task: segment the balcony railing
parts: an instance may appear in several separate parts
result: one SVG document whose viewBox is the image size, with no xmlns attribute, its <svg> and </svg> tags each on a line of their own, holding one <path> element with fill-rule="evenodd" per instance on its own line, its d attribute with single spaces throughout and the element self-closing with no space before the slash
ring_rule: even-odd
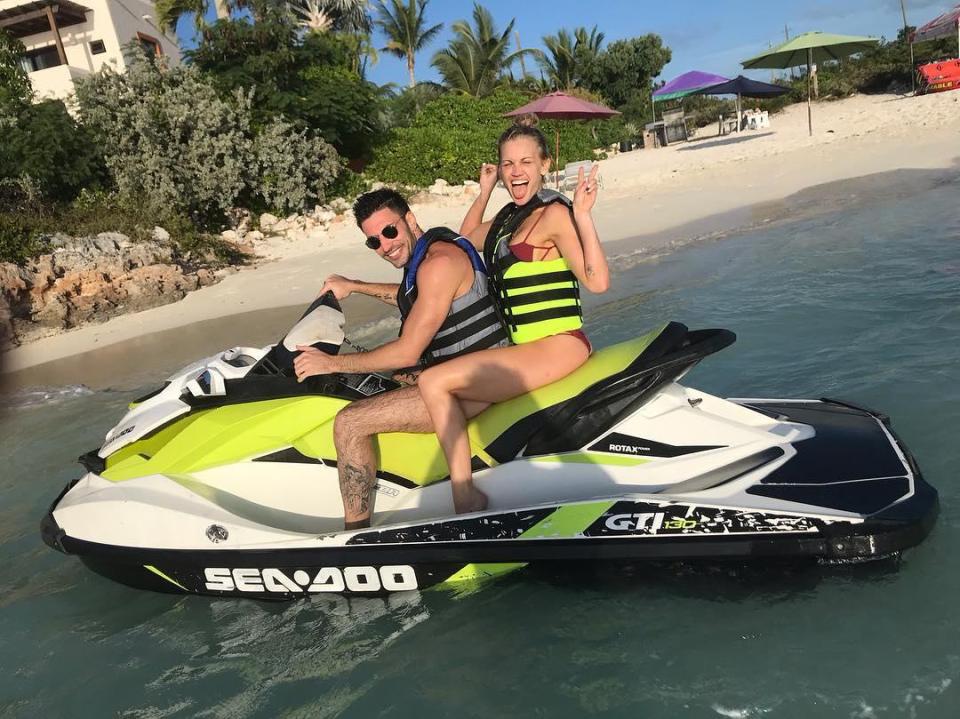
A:
<svg viewBox="0 0 960 719">
<path fill-rule="evenodd" d="M 75 79 L 89 75 L 89 70 L 68 65 L 60 65 L 30 72 L 28 75 L 37 99 L 64 99 L 73 92 Z"/>
</svg>

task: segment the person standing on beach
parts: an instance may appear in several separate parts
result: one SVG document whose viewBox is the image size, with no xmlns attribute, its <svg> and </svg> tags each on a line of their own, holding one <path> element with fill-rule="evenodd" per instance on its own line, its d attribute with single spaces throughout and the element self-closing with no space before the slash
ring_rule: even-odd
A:
<svg viewBox="0 0 960 719">
<path fill-rule="evenodd" d="M 403 321 L 398 339 L 365 353 L 333 355 L 302 345 L 294 363 L 298 382 L 318 374 L 382 372 L 414 367 L 418 370 L 481 349 L 505 346 L 509 341 L 488 292 L 488 282 L 481 257 L 467 240 L 448 228 L 436 228 L 423 232 L 404 198 L 392 189 L 381 189 L 360 196 L 354 204 L 355 221 L 366 236 L 366 245 L 393 266 L 405 270 L 401 284 L 369 283 L 336 275 L 328 276 L 319 293 L 332 292 L 339 301 L 356 292 L 398 307 Z M 433 432 L 433 423 L 417 387 L 413 385 L 354 402 L 339 411 L 334 422 L 334 441 L 347 530 L 368 527 L 371 519 L 376 465 L 373 436 L 390 432 Z M 488 402 L 471 402 L 464 405 L 464 411 L 473 417 L 488 406 Z"/>
</svg>

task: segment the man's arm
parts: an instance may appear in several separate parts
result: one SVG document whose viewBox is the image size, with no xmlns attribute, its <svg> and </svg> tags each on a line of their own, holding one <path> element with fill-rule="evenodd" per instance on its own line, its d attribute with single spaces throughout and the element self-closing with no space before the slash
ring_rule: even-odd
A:
<svg viewBox="0 0 960 719">
<path fill-rule="evenodd" d="M 445 320 L 466 272 L 473 271 L 465 254 L 457 248 L 438 245 L 433 248 L 418 270 L 417 279 L 418 298 L 404 324 L 402 336 L 369 352 L 331 356 L 309 347 L 298 347 L 302 352 L 294 361 L 299 381 L 311 375 L 339 372 L 356 373 L 383 372 L 415 365 Z"/>
<path fill-rule="evenodd" d="M 337 299 L 341 300 L 355 292 L 373 297 L 393 306 L 397 306 L 397 295 L 399 287 L 398 283 L 372 283 L 348 278 L 337 275 L 331 275 L 325 281 L 318 294 L 322 295 L 329 291 L 333 292 Z"/>
</svg>

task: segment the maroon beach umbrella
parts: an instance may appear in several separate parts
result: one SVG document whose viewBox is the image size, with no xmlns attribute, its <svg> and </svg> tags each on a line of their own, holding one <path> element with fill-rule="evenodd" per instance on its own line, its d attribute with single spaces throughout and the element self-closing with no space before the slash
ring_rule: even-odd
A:
<svg viewBox="0 0 960 719">
<path fill-rule="evenodd" d="M 504 114 L 505 117 L 516 117 L 532 113 L 541 118 L 563 120 L 581 120 L 604 119 L 612 117 L 621 113 L 604 106 L 581 99 L 558 91 L 541 97 L 516 109 Z M 556 154 L 556 160 L 559 167 L 559 128 L 555 132 Z M 559 186 L 559 173 L 557 182 Z"/>
</svg>

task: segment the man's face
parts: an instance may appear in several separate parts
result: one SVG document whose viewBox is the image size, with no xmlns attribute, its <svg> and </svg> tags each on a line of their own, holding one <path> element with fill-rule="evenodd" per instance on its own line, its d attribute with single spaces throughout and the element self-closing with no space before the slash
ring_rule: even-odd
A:
<svg viewBox="0 0 960 719">
<path fill-rule="evenodd" d="M 385 207 L 375 212 L 361 224 L 361 230 L 369 238 L 377 237 L 380 242 L 380 247 L 376 250 L 377 254 L 398 268 L 402 268 L 409 262 L 416 239 L 413 234 L 408 218 L 413 221 L 409 212 L 406 218 L 398 214 L 395 210 Z M 395 228 L 397 232 L 395 237 L 391 239 L 384 234 L 384 228 Z M 388 229 L 386 235 L 394 234 Z"/>
</svg>

